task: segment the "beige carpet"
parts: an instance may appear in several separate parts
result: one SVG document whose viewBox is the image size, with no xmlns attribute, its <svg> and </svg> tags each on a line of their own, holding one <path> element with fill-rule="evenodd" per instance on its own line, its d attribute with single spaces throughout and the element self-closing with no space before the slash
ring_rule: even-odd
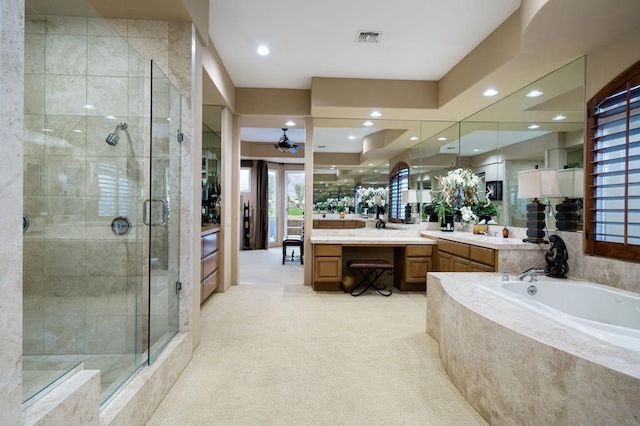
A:
<svg viewBox="0 0 640 426">
<path fill-rule="evenodd" d="M 373 293 L 356 298 L 344 293 L 315 292 L 304 285 L 235 285 L 227 293 L 213 295 L 202 309 L 202 342 L 195 352 L 192 360 L 150 420 L 149 425 L 473 425 L 486 424 L 457 391 L 440 365 L 437 343 L 425 333 L 426 300 L 424 294 L 394 294 L 388 299 Z M 276 278 L 263 275 L 268 282 L 278 282 Z"/>
<path fill-rule="evenodd" d="M 298 259 L 299 255 L 299 247 L 289 247 L 287 251 L 288 257 L 283 266 L 282 263 L 282 247 L 277 247 L 266 250 L 253 250 L 241 251 L 239 254 L 239 282 L 243 284 L 278 284 L 282 285 L 303 283 L 303 267 Z M 293 262 L 290 259 L 291 250 L 295 250 L 295 258 Z"/>
</svg>

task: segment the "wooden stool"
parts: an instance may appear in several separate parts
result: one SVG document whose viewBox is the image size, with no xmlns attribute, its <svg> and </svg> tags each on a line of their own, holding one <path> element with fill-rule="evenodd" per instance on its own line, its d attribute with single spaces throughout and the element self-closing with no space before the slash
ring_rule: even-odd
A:
<svg viewBox="0 0 640 426">
<path fill-rule="evenodd" d="M 390 296 L 392 294 L 392 290 L 388 290 L 386 294 L 381 291 L 386 289 L 384 285 L 380 287 L 375 284 L 376 282 L 385 271 L 389 275 L 393 275 L 394 269 L 392 264 L 384 260 L 351 260 L 347 262 L 347 270 L 352 271 L 358 271 L 362 277 L 362 281 L 349 293 L 353 296 L 356 297 L 368 291 L 372 287 L 380 294 L 386 297 Z M 357 293 L 354 292 L 363 285 L 367 285 L 364 289 Z"/>
<path fill-rule="evenodd" d="M 288 247 L 300 247 L 300 264 L 303 265 L 304 263 L 303 257 L 304 255 L 304 237 L 296 235 L 287 236 L 283 239 L 282 246 L 283 254 L 282 259 L 282 263 L 284 266 L 287 255 L 286 251 Z M 292 250 L 291 261 L 295 260 Z"/>
</svg>

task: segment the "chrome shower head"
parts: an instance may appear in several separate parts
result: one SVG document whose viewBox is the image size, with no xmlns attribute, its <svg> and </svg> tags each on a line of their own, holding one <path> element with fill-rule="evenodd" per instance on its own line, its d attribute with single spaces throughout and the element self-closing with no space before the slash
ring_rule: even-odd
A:
<svg viewBox="0 0 640 426">
<path fill-rule="evenodd" d="M 119 130 L 126 130 L 128 127 L 127 123 L 123 122 L 122 122 L 117 125 L 117 126 L 115 130 L 107 136 L 105 140 L 108 144 L 112 146 L 116 146 L 119 141 Z"/>
</svg>

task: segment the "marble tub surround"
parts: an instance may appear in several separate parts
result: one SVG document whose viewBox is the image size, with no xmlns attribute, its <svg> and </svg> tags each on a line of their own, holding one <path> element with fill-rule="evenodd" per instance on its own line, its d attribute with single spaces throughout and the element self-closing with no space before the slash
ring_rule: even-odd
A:
<svg viewBox="0 0 640 426">
<path fill-rule="evenodd" d="M 445 369 L 456 386 L 476 410 L 491 424 L 635 424 L 640 415 L 640 353 L 605 344 L 477 288 L 473 282 L 492 283 L 487 277 L 494 277 L 496 288 L 501 282 L 500 274 L 456 273 L 430 273 L 428 277 L 427 312 L 427 332 L 440 343 L 440 353 Z M 544 276 L 539 280 L 553 280 Z"/>
</svg>

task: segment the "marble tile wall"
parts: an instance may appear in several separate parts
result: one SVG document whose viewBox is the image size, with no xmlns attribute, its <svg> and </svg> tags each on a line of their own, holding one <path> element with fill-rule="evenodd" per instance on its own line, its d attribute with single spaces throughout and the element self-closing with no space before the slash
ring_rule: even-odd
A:
<svg viewBox="0 0 640 426">
<path fill-rule="evenodd" d="M 111 230 L 111 222 L 115 216 L 142 217 L 138 195 L 143 184 L 145 158 L 144 118 L 140 87 L 144 82 L 144 59 L 134 52 L 124 39 L 101 18 L 27 16 L 25 26 L 25 48 L 24 209 L 30 220 L 30 227 L 24 237 L 25 330 L 27 335 L 23 342 L 24 354 L 124 353 L 136 349 L 135 337 L 140 335 L 137 298 L 141 296 L 142 264 L 141 224 L 134 222 L 134 229 L 126 237 L 116 237 Z M 110 146 L 103 140 L 120 122 L 128 122 L 128 130 L 120 132 L 120 141 L 116 147 Z"/>
<path fill-rule="evenodd" d="M 0 115 L 3 121 L 3 139 L 0 147 L 0 213 L 7 222 L 0 229 L 0 262 L 2 269 L 0 276 L 0 288 L 2 292 L 0 299 L 0 396 L 0 424 L 20 424 L 22 395 L 21 378 L 22 363 L 21 358 L 21 342 L 23 337 L 22 300 L 22 231 L 19 220 L 23 207 L 22 189 L 23 185 L 22 160 L 23 156 L 23 101 L 24 62 L 15 58 L 22 58 L 24 53 L 24 0 L 3 0 L 0 5 Z"/>
<path fill-rule="evenodd" d="M 169 22 L 58 17 L 27 17 L 26 22 L 24 133 L 24 203 L 31 219 L 31 227 L 25 236 L 24 299 L 25 336 L 23 344 L 25 354 L 109 353 L 129 353 L 146 349 L 146 326 L 141 330 L 139 315 L 148 323 L 149 311 L 142 298 L 150 297 L 143 284 L 143 265 L 149 261 L 149 251 L 142 241 L 149 229 L 134 222 L 131 232 L 125 237 L 114 237 L 110 227 L 111 218 L 124 210 L 132 217 L 141 217 L 141 202 L 133 194 L 139 194 L 142 183 L 148 181 L 150 86 L 150 59 L 154 60 L 182 94 L 156 82 L 154 93 L 156 100 L 164 96 L 179 112 L 169 127 L 164 116 L 156 123 L 162 131 L 154 141 L 154 156 L 182 160 L 184 166 L 180 174 L 172 168 L 170 175 L 155 178 L 153 184 L 158 188 L 170 181 L 171 194 L 178 194 L 179 185 L 190 187 L 180 179 L 191 175 L 191 155 L 188 145 L 193 127 L 191 108 L 191 24 L 187 22 Z M 190 246 L 189 232 L 172 226 L 162 242 L 151 249 L 163 267 L 178 271 L 181 263 L 189 265 L 189 251 L 180 248 Z M 179 305 L 172 285 L 166 281 L 154 285 L 153 307 L 160 311 Z M 163 336 L 169 325 L 178 328 L 178 317 L 164 314 L 150 318 L 155 327 L 154 336 Z M 128 129 L 120 132 L 120 142 L 113 148 L 103 140 L 122 121 L 128 122 Z M 179 198 L 172 201 L 179 213 L 172 215 L 176 223 L 190 224 L 190 207 L 181 208 Z M 171 153 L 169 141 L 181 125 L 187 144 Z M 188 327 L 191 315 L 190 297 L 180 303 L 183 328 Z M 116 199 L 105 197 L 105 181 L 120 190 Z M 189 276 L 182 282 L 188 287 Z M 111 215 L 101 216 L 107 210 Z"/>
</svg>

